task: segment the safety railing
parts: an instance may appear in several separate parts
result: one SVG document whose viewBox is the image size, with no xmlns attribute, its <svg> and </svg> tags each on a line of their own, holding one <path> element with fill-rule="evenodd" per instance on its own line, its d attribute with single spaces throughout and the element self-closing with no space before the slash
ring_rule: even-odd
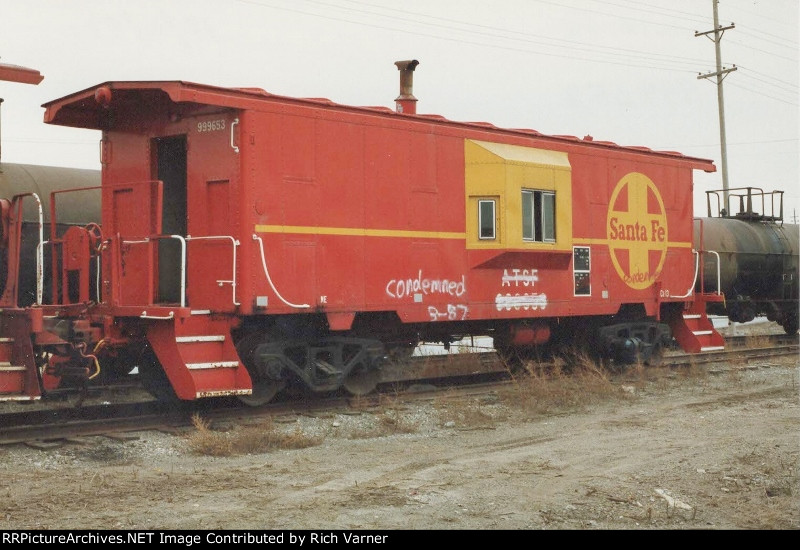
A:
<svg viewBox="0 0 800 550">
<path fill-rule="evenodd" d="M 770 222 L 783 222 L 783 197 L 784 191 L 780 190 L 770 191 L 765 191 L 761 188 L 755 187 L 740 187 L 727 190 L 712 190 L 706 191 L 707 203 L 707 217 L 732 217 L 747 220 L 754 220 Z M 727 202 L 723 203 L 724 199 L 720 197 L 727 197 Z"/>
<path fill-rule="evenodd" d="M 704 237 L 704 226 L 702 218 L 696 218 L 693 220 L 699 224 L 698 248 L 692 250 L 695 260 L 695 266 L 694 275 L 690 287 L 684 295 L 676 296 L 673 295 L 672 298 L 687 298 L 693 295 L 695 288 L 697 288 L 698 276 L 700 283 L 700 294 L 706 294 L 705 283 L 705 262 L 703 256 L 705 254 L 712 254 L 716 259 L 716 289 L 713 293 L 718 295 L 722 295 L 721 288 L 721 265 L 720 256 L 717 251 L 703 249 Z"/>
<path fill-rule="evenodd" d="M 179 293 L 180 297 L 179 301 L 180 307 L 186 307 L 186 240 L 183 236 L 177 235 L 153 235 L 139 240 L 121 240 L 122 245 L 146 244 L 151 245 L 156 241 L 167 239 L 172 239 L 177 240 L 181 243 L 180 266 L 180 289 Z M 152 259 L 154 255 L 151 253 L 147 255 L 149 263 L 148 266 L 148 273 L 153 273 L 152 263 Z M 152 289 L 150 289 L 147 301 L 152 304 L 154 301 L 152 293 Z"/>
<path fill-rule="evenodd" d="M 36 296 L 35 303 L 40 306 L 43 300 L 44 274 L 43 244 L 44 240 L 44 218 L 41 198 L 35 193 L 31 192 L 14 195 L 11 200 L 11 211 L 15 211 L 15 229 L 12 234 L 15 240 L 13 244 L 14 257 L 8 257 L 9 269 L 8 274 L 12 280 L 6 282 L 7 292 L 14 293 L 9 298 L 16 308 L 18 301 L 22 240 L 23 206 L 25 197 L 31 197 L 36 201 L 38 216 L 38 241 L 35 249 L 36 289 Z"/>
<path fill-rule="evenodd" d="M 52 297 L 53 304 L 58 303 L 59 291 L 63 295 L 68 291 L 60 285 L 66 285 L 66 281 L 61 281 L 60 263 L 58 255 L 59 247 L 64 245 L 64 241 L 58 234 L 58 215 L 57 199 L 65 194 L 84 193 L 91 191 L 102 191 L 102 186 L 89 186 L 83 187 L 57 190 L 50 193 L 50 239 L 42 243 L 42 246 L 51 245 Z M 97 275 L 96 284 L 96 298 L 98 304 L 101 300 L 99 283 L 100 279 L 101 258 L 99 249 L 97 253 L 96 270 Z M 86 225 L 87 229 L 92 228 L 97 231 L 98 237 L 102 243 L 102 236 L 99 225 L 93 221 Z"/>
<path fill-rule="evenodd" d="M 133 236 L 118 233 L 111 235 L 99 235 L 98 242 L 95 280 L 97 302 L 101 300 L 101 274 L 105 270 L 100 265 L 108 263 L 109 281 L 112 285 L 110 297 L 102 296 L 114 305 L 133 305 L 123 303 L 131 300 L 122 300 L 122 289 L 126 284 L 122 258 L 128 253 L 125 247 L 141 245 L 153 246 L 158 241 L 168 239 L 180 241 L 179 278 L 180 282 L 179 301 L 181 307 L 187 307 L 187 257 L 192 254 L 187 248 L 187 243 L 198 242 L 229 242 L 231 246 L 231 267 L 230 278 L 219 277 L 215 282 L 218 286 L 231 285 L 231 304 L 239 307 L 238 292 L 237 259 L 240 242 L 235 237 L 228 235 L 189 236 L 157 234 L 144 233 Z M 60 194 L 101 190 L 105 201 L 112 203 L 113 193 L 130 193 L 130 199 L 126 199 L 125 206 L 144 212 L 159 213 L 161 209 L 163 182 L 154 180 L 61 190 L 51 193 L 50 212 L 50 241 L 45 241 L 41 237 L 36 251 L 42 258 L 45 245 L 53 248 L 53 300 L 58 301 L 60 271 L 58 267 L 59 257 L 56 249 L 63 244 L 63 239 L 57 233 L 56 203 Z M 132 301 L 139 305 L 155 305 L 158 270 L 165 269 L 163 265 L 154 266 L 156 255 L 151 247 L 146 256 L 147 279 L 145 294 Z M 155 218 L 144 223 L 151 231 L 161 225 Z"/>
</svg>

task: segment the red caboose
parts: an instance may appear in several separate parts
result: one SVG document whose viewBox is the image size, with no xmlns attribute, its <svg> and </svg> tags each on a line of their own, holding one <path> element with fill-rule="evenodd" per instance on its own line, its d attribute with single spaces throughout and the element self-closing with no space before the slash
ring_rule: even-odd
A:
<svg viewBox="0 0 800 550">
<path fill-rule="evenodd" d="M 108 82 L 46 104 L 47 123 L 102 130 L 102 237 L 90 254 L 100 257 L 99 290 L 81 273 L 90 263 L 63 271 L 53 302 L 73 306 L 98 293 L 88 313 L 102 350 L 144 349 L 157 386 L 160 367 L 181 399 L 237 394 L 261 403 L 294 378 L 319 391 L 344 386 L 355 394 L 370 390 L 378 379 L 377 367 L 387 352 L 412 349 L 419 341 L 449 341 L 467 334 L 491 334 L 499 352 L 524 352 L 536 346 L 581 342 L 611 354 L 650 357 L 670 336 L 662 320 L 671 320 L 680 333 L 685 305 L 692 298 L 697 262 L 693 247 L 692 170 L 714 171 L 712 161 L 585 138 L 543 135 L 535 131 L 501 129 L 485 123 L 462 123 L 416 113 L 408 79 L 401 86 L 400 109 L 343 106 L 326 100 L 279 97 L 254 88 L 221 88 L 184 82 Z M 416 63 L 401 63 L 400 70 L 412 70 Z M 63 247 L 53 235 L 53 251 Z"/>
</svg>

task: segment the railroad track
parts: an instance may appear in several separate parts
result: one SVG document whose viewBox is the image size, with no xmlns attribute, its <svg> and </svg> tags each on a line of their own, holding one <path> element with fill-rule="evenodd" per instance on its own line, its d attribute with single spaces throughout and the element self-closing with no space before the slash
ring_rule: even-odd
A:
<svg viewBox="0 0 800 550">
<path fill-rule="evenodd" d="M 125 404 L 106 404 L 0 413 L 0 445 L 23 443 L 46 448 L 87 437 L 101 435 L 124 439 L 127 433 L 154 430 L 176 432 L 191 427 L 193 415 L 198 414 L 213 422 L 238 422 L 266 416 L 277 417 L 283 415 L 316 414 L 349 408 L 353 398 L 334 395 L 311 400 L 286 398 L 261 407 L 246 407 L 232 399 L 192 402 L 161 402 L 152 400 Z M 477 353 L 431 356 L 416 358 L 403 368 L 388 369 L 376 395 L 360 398 L 360 406 L 378 402 L 381 395 L 407 394 L 411 391 L 426 391 L 434 393 L 445 387 L 462 388 L 466 391 L 484 391 L 487 386 L 495 385 L 511 377 L 494 352 Z M 798 354 L 797 338 L 792 343 L 752 349 L 733 347 L 724 351 L 691 355 L 669 352 L 661 368 L 676 368 L 705 365 L 727 365 L 728 369 L 745 367 L 755 361 L 767 361 Z"/>
</svg>

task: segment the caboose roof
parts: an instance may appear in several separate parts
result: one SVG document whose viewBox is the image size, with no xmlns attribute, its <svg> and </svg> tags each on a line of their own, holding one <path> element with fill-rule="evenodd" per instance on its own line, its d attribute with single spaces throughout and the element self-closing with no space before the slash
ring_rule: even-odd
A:
<svg viewBox="0 0 800 550">
<path fill-rule="evenodd" d="M 584 146 L 615 149 L 664 157 L 669 157 L 691 162 L 693 168 L 711 172 L 717 170 L 711 160 L 688 156 L 672 151 L 657 151 L 641 146 L 622 146 L 609 141 L 597 141 L 589 136 L 582 139 L 574 136 L 556 135 L 546 135 L 531 129 L 504 129 L 485 122 L 460 122 L 447 119 L 439 115 L 399 113 L 386 107 L 360 107 L 338 104 L 323 98 L 297 98 L 272 94 L 260 88 L 229 88 L 182 81 L 109 81 L 46 103 L 44 122 L 59 125 L 101 130 L 113 128 L 114 112 L 134 112 L 144 109 L 161 112 L 166 116 L 178 115 L 186 116 L 212 108 L 249 109 L 258 110 L 265 102 L 278 103 L 303 104 L 329 110 L 350 111 L 439 125 L 450 125 L 508 135 L 522 135 L 550 141 L 580 144 Z M 105 89 L 111 92 L 105 98 L 100 90 Z"/>
</svg>

